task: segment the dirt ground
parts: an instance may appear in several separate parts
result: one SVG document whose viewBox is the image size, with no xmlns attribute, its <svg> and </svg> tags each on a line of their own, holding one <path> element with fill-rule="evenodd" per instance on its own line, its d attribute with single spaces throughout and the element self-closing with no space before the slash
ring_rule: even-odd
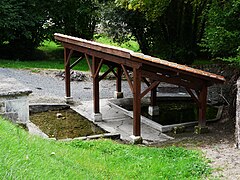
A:
<svg viewBox="0 0 240 180">
<path fill-rule="evenodd" d="M 234 123 L 228 123 L 230 121 L 222 120 L 220 121 L 208 124 L 209 129 L 208 133 L 197 135 L 199 134 L 194 134 L 194 128 L 188 128 L 184 133 L 178 134 L 169 133 L 170 136 L 175 137 L 175 139 L 156 146 L 162 147 L 172 145 L 184 147 L 190 149 L 197 149 L 202 151 L 204 156 L 210 161 L 210 166 L 214 169 L 210 179 L 219 179 L 240 180 L 240 150 L 235 148 L 235 144 L 234 129 L 235 131 Z"/>
</svg>

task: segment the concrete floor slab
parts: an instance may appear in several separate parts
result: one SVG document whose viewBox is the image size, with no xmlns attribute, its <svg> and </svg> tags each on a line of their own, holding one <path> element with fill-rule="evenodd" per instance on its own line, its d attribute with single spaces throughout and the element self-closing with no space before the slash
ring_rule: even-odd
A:
<svg viewBox="0 0 240 180">
<path fill-rule="evenodd" d="M 100 102 L 100 111 L 102 114 L 102 119 L 104 119 L 100 122 L 96 122 L 94 123 L 111 133 L 119 133 L 122 140 L 127 141 L 131 141 L 130 137 L 133 133 L 133 119 L 125 114 L 123 112 L 116 108 L 112 106 L 110 106 L 107 99 L 101 99 Z M 163 142 L 173 138 L 168 136 L 155 128 L 145 124 L 142 121 L 141 126 L 141 134 L 143 139 L 143 143 L 147 144 Z M 94 121 L 92 118 L 93 108 L 93 102 L 91 101 L 82 101 L 80 105 L 71 107 L 73 109 L 90 120 Z"/>
</svg>

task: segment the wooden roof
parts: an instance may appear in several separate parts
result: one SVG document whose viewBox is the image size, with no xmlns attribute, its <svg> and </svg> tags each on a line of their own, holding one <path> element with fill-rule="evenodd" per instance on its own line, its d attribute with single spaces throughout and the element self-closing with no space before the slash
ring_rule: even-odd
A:
<svg viewBox="0 0 240 180">
<path fill-rule="evenodd" d="M 104 44 L 79 38 L 66 35 L 57 33 L 54 34 L 56 40 L 60 41 L 61 42 L 74 45 L 103 53 L 108 54 L 114 55 L 114 56 L 126 59 L 130 61 L 142 63 L 144 65 L 148 65 L 153 67 L 180 73 L 197 78 L 209 81 L 212 83 L 221 83 L 225 82 L 225 78 L 222 76 L 218 75 L 208 72 L 189 67 L 189 66 L 179 64 L 164 60 L 141 53 L 137 53 L 127 49 L 122 48 Z"/>
</svg>

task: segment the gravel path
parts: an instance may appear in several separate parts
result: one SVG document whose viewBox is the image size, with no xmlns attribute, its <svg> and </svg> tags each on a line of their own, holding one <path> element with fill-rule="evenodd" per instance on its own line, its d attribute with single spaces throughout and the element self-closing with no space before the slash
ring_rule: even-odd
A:
<svg viewBox="0 0 240 180">
<path fill-rule="evenodd" d="M 65 89 L 64 80 L 60 77 L 56 77 L 56 71 L 46 70 L 42 71 L 34 70 L 21 70 L 5 68 L 0 68 L 0 74 L 6 77 L 10 77 L 14 78 L 27 87 L 33 91 L 29 98 L 30 103 L 59 103 L 64 102 L 65 93 Z M 78 103 L 81 101 L 92 100 L 92 83 L 89 79 L 89 81 L 71 82 L 71 91 L 73 99 Z M 114 91 L 116 86 L 115 81 L 109 80 L 104 80 L 100 82 L 100 98 L 104 99 L 113 97 Z M 122 84 L 122 89 L 123 87 L 125 97 L 131 97 L 131 92 L 127 82 L 124 81 Z"/>
<path fill-rule="evenodd" d="M 229 141 L 229 139 L 233 139 L 233 135 L 232 133 L 223 140 L 222 139 L 226 133 L 223 131 L 219 132 L 215 132 L 213 127 L 212 134 L 205 135 L 193 136 L 190 133 L 187 138 L 190 139 L 186 143 L 183 142 L 186 137 L 181 138 L 176 141 L 181 141 L 181 145 L 187 144 L 188 149 L 193 147 L 191 146 L 196 146 L 202 150 L 206 156 L 206 157 L 210 159 L 212 167 L 215 168 L 212 179 L 221 179 L 240 180 L 240 150 L 236 150 L 233 145 L 234 141 L 233 140 Z M 0 75 L 7 77 L 11 77 L 17 79 L 21 83 L 32 90 L 33 92 L 30 96 L 29 103 L 63 103 L 65 99 L 64 98 L 65 95 L 64 80 L 56 76 L 56 71 L 46 70 L 42 71 L 34 70 L 20 70 L 4 68 L 0 68 Z M 81 101 L 92 100 L 92 82 L 90 81 L 76 82 L 71 83 L 72 96 L 76 103 L 76 104 L 80 104 Z M 100 98 L 112 98 L 116 86 L 115 81 L 111 80 L 104 80 L 100 82 Z M 123 81 L 123 91 L 125 97 L 131 97 L 131 92 L 128 83 L 125 81 Z M 208 140 L 212 138 L 212 137 L 216 138 L 214 144 L 212 141 L 206 142 Z M 198 144 L 201 140 L 203 143 Z M 193 145 L 190 144 L 194 141 Z"/>
</svg>

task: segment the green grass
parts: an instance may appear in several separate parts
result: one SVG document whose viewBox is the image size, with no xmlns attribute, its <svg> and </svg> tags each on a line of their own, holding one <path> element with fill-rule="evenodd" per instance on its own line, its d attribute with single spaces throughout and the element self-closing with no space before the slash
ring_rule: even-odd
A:
<svg viewBox="0 0 240 180">
<path fill-rule="evenodd" d="M 63 47 L 59 44 L 58 44 L 53 41 L 44 41 L 43 43 L 37 50 L 44 55 L 45 58 L 42 60 L 31 60 L 33 61 L 27 60 L 12 60 L 0 59 L 0 67 L 11 68 L 18 68 L 25 69 L 34 68 L 55 69 L 64 69 L 63 56 Z M 134 51 L 139 51 L 139 47 L 136 41 L 132 40 L 121 45 L 121 47 L 130 49 Z M 112 42 L 113 41 L 109 38 L 105 36 L 100 36 L 94 39 L 99 42 L 116 46 L 120 46 L 116 43 Z M 78 65 L 74 67 L 74 70 L 86 71 L 90 71 L 87 63 L 85 59 L 83 59 Z M 105 72 L 107 68 L 106 66 L 103 66 L 101 70 L 103 72 Z M 71 63 L 73 63 L 77 58 L 76 56 L 75 58 L 71 58 Z"/>
<path fill-rule="evenodd" d="M 198 151 L 175 147 L 159 148 L 145 147 L 119 144 L 110 140 L 82 141 L 60 142 L 38 138 L 30 135 L 22 129 L 11 124 L 11 123 L 0 118 L 0 178 L 3 179 L 200 179 L 205 177 L 209 174 L 210 170 L 205 160 Z"/>
<path fill-rule="evenodd" d="M 45 40 L 39 48 L 38 46 L 38 49 L 47 53 L 51 53 L 57 50 L 62 50 L 63 52 L 63 46 L 62 48 L 61 44 L 57 44 L 57 43 L 53 41 L 49 41 Z"/>
<path fill-rule="evenodd" d="M 101 43 L 110 45 L 115 46 L 116 46 L 128 49 L 136 52 L 140 52 L 140 49 L 139 45 L 135 39 L 131 39 L 128 41 L 121 44 L 115 42 L 110 38 L 105 35 L 98 34 L 94 36 L 94 40 Z"/>
</svg>

